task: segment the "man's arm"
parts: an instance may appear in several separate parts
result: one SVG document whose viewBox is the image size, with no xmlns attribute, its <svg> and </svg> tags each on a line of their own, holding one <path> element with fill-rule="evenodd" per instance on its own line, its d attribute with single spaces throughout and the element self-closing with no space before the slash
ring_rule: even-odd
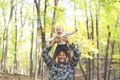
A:
<svg viewBox="0 0 120 80">
<path fill-rule="evenodd" d="M 79 61 L 80 56 L 81 54 L 79 50 L 73 43 L 68 40 L 68 38 L 66 38 L 66 41 L 70 48 L 72 49 L 73 53 L 73 58 L 72 56 L 73 62 L 73 66 L 76 66 Z"/>
<path fill-rule="evenodd" d="M 51 62 L 51 58 L 52 59 L 50 55 L 49 54 L 50 51 L 54 45 L 56 43 L 60 41 L 59 39 L 55 38 L 50 44 L 43 49 L 42 55 L 43 59 L 47 66 L 49 66 Z"/>
<path fill-rule="evenodd" d="M 47 66 L 49 66 L 49 65 L 51 61 L 51 55 L 50 57 L 49 53 L 52 48 L 52 47 L 53 46 L 50 45 L 46 46 L 43 50 L 42 55 L 43 59 Z"/>
<path fill-rule="evenodd" d="M 72 56 L 73 61 L 73 65 L 76 66 L 79 61 L 80 56 L 81 54 L 78 48 L 76 48 L 76 47 L 72 42 L 72 44 L 68 46 L 72 49 L 73 53 L 73 58 Z"/>
</svg>

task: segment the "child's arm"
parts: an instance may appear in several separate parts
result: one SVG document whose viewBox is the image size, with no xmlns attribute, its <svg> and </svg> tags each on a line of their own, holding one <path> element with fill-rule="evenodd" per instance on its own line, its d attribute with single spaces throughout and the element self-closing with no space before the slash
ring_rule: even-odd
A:
<svg viewBox="0 0 120 80">
<path fill-rule="evenodd" d="M 78 31 L 78 29 L 76 27 L 74 30 L 70 32 L 66 32 L 65 35 L 71 35 Z"/>
<path fill-rule="evenodd" d="M 45 40 L 47 41 L 45 42 L 50 42 L 56 38 L 56 35 L 54 35 L 50 38 Z"/>
</svg>

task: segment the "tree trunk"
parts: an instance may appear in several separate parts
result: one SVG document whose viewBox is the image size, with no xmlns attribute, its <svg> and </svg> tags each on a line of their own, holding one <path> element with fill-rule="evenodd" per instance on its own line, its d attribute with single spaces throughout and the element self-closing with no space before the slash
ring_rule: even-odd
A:
<svg viewBox="0 0 120 80">
<path fill-rule="evenodd" d="M 32 20 L 32 27 L 31 38 L 32 36 L 31 40 L 31 44 L 30 55 L 30 69 L 29 67 L 30 73 L 29 73 L 31 77 L 33 74 L 33 61 L 32 57 L 33 53 L 33 46 L 34 34 L 34 17 Z M 33 7 L 33 13 L 34 11 L 34 5 Z M 34 16 L 34 15 L 33 14 L 33 16 Z"/>
<path fill-rule="evenodd" d="M 83 68 L 80 61 L 79 60 L 79 65 L 83 75 L 84 79 L 85 80 L 87 80 L 87 77 Z"/>
<path fill-rule="evenodd" d="M 76 13 L 75 15 L 76 11 L 76 3 L 74 1 L 74 25 L 76 29 Z M 75 76 L 76 70 L 74 71 L 74 75 L 73 79 L 75 80 Z"/>
<path fill-rule="evenodd" d="M 2 49 L 2 53 L 1 66 L 1 71 L 3 71 L 4 67 L 4 58 L 5 48 L 5 44 L 6 36 L 5 38 L 6 33 L 5 35 L 6 29 L 6 25 L 4 30 L 3 37 L 3 42 Z"/>
<path fill-rule="evenodd" d="M 10 14 L 8 22 L 6 29 L 6 39 L 5 46 L 4 50 L 5 48 L 3 55 L 3 60 L 2 58 L 3 64 L 3 72 L 8 72 L 7 67 L 7 58 L 8 48 L 9 44 L 8 46 L 9 33 L 9 27 L 11 26 L 11 22 L 13 14 L 13 8 L 14 10 L 13 1 L 15 0 L 11 0 L 11 5 Z"/>
<path fill-rule="evenodd" d="M 41 31 L 42 37 L 41 35 L 42 43 L 42 50 L 46 45 L 45 38 L 45 34 L 46 24 L 46 20 L 47 8 L 47 4 L 48 0 L 45 0 L 44 11 L 44 28 L 41 29 Z M 43 75 L 42 79 L 45 80 L 47 80 L 48 76 L 47 75 L 47 69 L 45 64 L 44 61 L 42 67 L 43 65 Z"/>
<path fill-rule="evenodd" d="M 51 36 L 52 38 L 52 33 L 55 33 L 55 28 L 54 27 L 56 23 L 56 17 L 57 7 L 59 0 L 54 0 L 54 4 L 55 6 L 53 14 L 52 23 L 52 27 Z"/>
<path fill-rule="evenodd" d="M 37 80 L 38 73 L 39 67 L 39 61 L 40 47 L 40 39 L 41 37 L 39 36 L 43 35 L 41 33 L 42 28 L 41 24 L 41 20 L 40 15 L 41 17 L 40 12 L 40 4 L 41 0 L 34 0 L 35 6 L 36 6 L 37 14 L 37 31 L 36 44 L 36 67 L 35 76 L 35 80 Z"/>
<path fill-rule="evenodd" d="M 86 25 L 87 31 L 88 41 L 90 38 L 90 32 L 88 22 L 89 24 L 88 20 L 89 22 L 88 15 L 87 6 L 87 2 L 85 0 L 86 11 L 85 9 L 86 13 Z M 87 75 L 87 79 L 90 80 L 91 80 L 91 61 L 89 57 L 88 59 L 88 64 L 87 62 L 86 67 L 88 72 L 86 73 Z M 90 55 L 90 52 L 88 52 L 88 55 Z"/>
<path fill-rule="evenodd" d="M 18 58 L 17 54 L 18 56 L 17 51 L 17 9 L 16 7 L 15 14 L 15 48 L 14 61 L 14 73 L 17 74 L 18 74 L 18 65 L 19 67 L 18 63 L 18 59 L 16 58 Z"/>
<path fill-rule="evenodd" d="M 97 14 L 99 14 L 98 7 L 98 3 L 96 1 L 96 34 L 97 44 L 97 48 L 99 52 L 100 48 L 99 37 L 99 29 L 98 24 L 99 20 L 98 22 L 99 18 L 98 20 L 99 15 Z M 99 65 L 100 61 L 100 54 L 98 51 L 97 57 L 97 80 L 100 80 L 100 65 L 99 67 L 100 63 Z"/>
<path fill-rule="evenodd" d="M 23 10 L 23 5 L 21 5 L 20 8 L 20 25 L 21 23 L 20 30 L 20 35 L 18 36 L 17 34 L 18 38 L 19 39 L 17 39 L 19 43 L 17 43 L 17 56 L 15 53 L 14 57 L 17 59 L 14 61 L 18 67 L 18 69 L 20 69 L 19 64 L 19 59 L 18 55 L 20 52 L 21 46 L 23 35 L 23 29 L 25 25 L 26 21 L 25 20 L 26 19 L 27 15 L 27 13 L 24 18 L 25 18 L 24 20 L 23 18 L 23 12 L 22 8 Z M 17 17 L 17 16 L 16 15 L 16 17 Z M 16 24 L 17 26 L 17 23 Z"/>
<path fill-rule="evenodd" d="M 94 23 L 92 11 L 91 4 L 91 0 L 90 3 L 90 12 L 91 20 L 92 32 L 91 33 L 92 43 L 94 46 Z M 90 71 L 92 71 L 91 75 L 91 79 L 93 80 L 95 75 L 95 68 L 94 70 L 95 66 L 94 59 L 95 61 L 94 57 L 94 53 L 92 54 L 93 58 L 91 62 L 92 63 L 91 67 L 92 65 L 92 70 Z"/>
<path fill-rule="evenodd" d="M 6 34 L 6 27 L 7 29 L 6 24 L 6 20 L 4 10 L 3 12 L 2 15 L 3 13 L 4 22 L 5 26 L 2 38 L 3 43 L 2 46 L 2 53 L 1 66 L 1 71 L 3 71 L 4 67 L 4 56 L 5 48 L 5 44 L 6 36 L 5 38 Z"/>
<path fill-rule="evenodd" d="M 120 18 L 120 13 L 117 18 L 115 28 L 114 39 L 112 43 L 112 48 L 111 55 L 110 64 L 112 64 L 112 55 L 114 54 L 114 50 L 116 41 L 115 42 L 116 37 L 115 36 L 117 31 L 118 23 L 118 22 Z M 111 70 L 111 68 L 108 73 L 108 79 L 106 80 L 110 80 Z M 110 66 L 109 67 L 110 69 Z"/>
<path fill-rule="evenodd" d="M 6 30 L 7 26 L 6 28 L 6 22 L 5 13 L 3 11 L 3 15 L 4 21 L 5 26 L 2 39 L 3 40 L 2 49 L 2 53 L 1 66 L 1 71 L 3 71 L 4 67 L 4 58 L 5 48 L 5 44 L 6 36 L 5 38 L 6 34 Z"/>
<path fill-rule="evenodd" d="M 108 36 L 107 45 L 105 57 L 105 67 L 104 76 L 104 80 L 108 80 L 107 79 L 108 74 L 107 76 L 108 68 L 107 70 L 108 63 L 108 54 L 110 42 L 110 38 L 111 32 L 108 32 Z M 109 29 L 109 25 L 108 27 L 108 31 L 111 31 Z"/>
</svg>

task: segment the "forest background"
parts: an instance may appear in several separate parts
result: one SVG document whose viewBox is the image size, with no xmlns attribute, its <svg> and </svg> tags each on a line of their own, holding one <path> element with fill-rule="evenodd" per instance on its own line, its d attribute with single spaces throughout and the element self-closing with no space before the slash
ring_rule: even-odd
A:
<svg viewBox="0 0 120 80">
<path fill-rule="evenodd" d="M 120 34 L 119 36 L 120 28 L 120 1 L 118 0 L 0 0 L 0 73 L 18 74 L 30 76 L 37 80 L 37 78 L 43 80 L 47 80 L 47 69 L 42 59 L 41 54 L 42 51 L 45 46 L 49 44 L 46 40 L 47 39 L 54 35 L 55 31 L 55 26 L 60 25 L 64 27 L 65 31 L 70 31 L 76 28 L 74 27 L 78 27 L 78 32 L 68 38 L 73 42 L 74 42 L 81 52 L 81 55 L 79 63 L 77 67 L 80 73 L 79 74 L 79 79 L 82 80 L 119 80 L 120 78 Z M 53 49 L 51 53 L 50 52 L 51 56 L 53 55 L 54 49 Z"/>
</svg>

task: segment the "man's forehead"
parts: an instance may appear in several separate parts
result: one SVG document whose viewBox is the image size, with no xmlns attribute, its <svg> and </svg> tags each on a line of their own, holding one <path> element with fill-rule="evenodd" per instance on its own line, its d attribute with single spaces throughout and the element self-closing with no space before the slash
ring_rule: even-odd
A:
<svg viewBox="0 0 120 80">
<path fill-rule="evenodd" d="M 59 54 L 66 55 L 66 52 L 64 51 L 60 51 Z"/>
</svg>

